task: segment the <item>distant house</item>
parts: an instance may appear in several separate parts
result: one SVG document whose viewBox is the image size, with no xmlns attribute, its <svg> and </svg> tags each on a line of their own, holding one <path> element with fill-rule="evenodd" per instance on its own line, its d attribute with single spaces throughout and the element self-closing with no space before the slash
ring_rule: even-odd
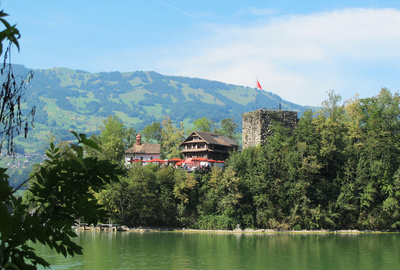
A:
<svg viewBox="0 0 400 270">
<path fill-rule="evenodd" d="M 141 141 L 141 136 L 139 132 L 136 138 L 136 143 L 131 147 L 127 150 L 125 152 L 125 164 L 131 164 L 132 162 L 139 161 L 146 161 L 161 157 L 160 156 L 160 148 L 161 150 L 160 144 L 142 144 Z"/>
<path fill-rule="evenodd" d="M 182 152 L 185 159 L 192 158 L 199 158 L 199 157 L 216 160 L 226 160 L 231 152 L 238 149 L 238 144 L 231 139 L 227 136 L 220 135 L 216 133 L 194 131 L 181 143 L 181 147 L 183 148 Z"/>
</svg>

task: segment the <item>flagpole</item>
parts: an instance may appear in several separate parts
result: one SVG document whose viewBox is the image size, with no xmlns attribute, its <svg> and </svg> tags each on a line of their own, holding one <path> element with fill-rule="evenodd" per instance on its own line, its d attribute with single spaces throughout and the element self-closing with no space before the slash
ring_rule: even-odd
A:
<svg viewBox="0 0 400 270">
<path fill-rule="evenodd" d="M 257 88 L 261 90 L 262 90 L 262 88 L 257 78 L 256 77 L 257 85 L 256 87 Z M 256 90 L 255 99 L 255 110 L 257 110 L 257 89 Z"/>
<path fill-rule="evenodd" d="M 255 91 L 255 110 L 257 110 L 257 88 Z"/>
</svg>

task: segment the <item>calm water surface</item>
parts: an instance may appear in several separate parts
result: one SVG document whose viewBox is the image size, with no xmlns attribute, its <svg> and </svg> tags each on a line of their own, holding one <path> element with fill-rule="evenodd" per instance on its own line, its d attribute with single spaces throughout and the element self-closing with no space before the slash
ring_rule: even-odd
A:
<svg viewBox="0 0 400 270">
<path fill-rule="evenodd" d="M 343 270 L 366 269 L 400 269 L 400 234 L 291 234 L 287 233 L 273 234 L 217 234 L 195 233 L 168 233 L 92 232 L 80 232 L 76 242 L 82 246 L 84 255 L 77 255 L 72 258 L 65 258 L 46 248 L 36 246 L 38 253 L 45 257 L 52 265 L 52 269 L 165 269 L 294 269 L 339 269 Z"/>
</svg>

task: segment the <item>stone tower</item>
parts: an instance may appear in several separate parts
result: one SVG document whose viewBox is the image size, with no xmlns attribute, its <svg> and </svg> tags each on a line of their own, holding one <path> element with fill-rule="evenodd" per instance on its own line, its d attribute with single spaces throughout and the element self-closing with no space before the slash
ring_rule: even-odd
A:
<svg viewBox="0 0 400 270">
<path fill-rule="evenodd" d="M 285 127 L 293 129 L 297 124 L 298 120 L 297 116 L 297 112 L 291 111 L 278 110 L 258 109 L 258 110 L 251 112 L 244 113 L 242 116 L 243 121 L 242 126 L 242 137 L 243 149 L 265 143 L 267 138 L 273 133 L 271 129 L 273 122 L 278 121 L 282 123 Z"/>
</svg>

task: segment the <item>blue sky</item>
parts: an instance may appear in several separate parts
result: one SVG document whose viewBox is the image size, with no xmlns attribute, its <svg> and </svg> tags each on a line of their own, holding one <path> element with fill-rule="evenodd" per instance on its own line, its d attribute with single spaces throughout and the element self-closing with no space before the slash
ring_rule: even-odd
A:
<svg viewBox="0 0 400 270">
<path fill-rule="evenodd" d="M 13 52 L 13 62 L 35 69 L 62 67 L 85 70 L 90 72 L 111 71 L 125 72 L 138 70 L 155 71 L 163 74 L 202 78 L 240 85 L 255 87 L 257 77 L 264 89 L 279 95 L 286 100 L 303 105 L 320 105 L 327 97 L 326 92 L 333 89 L 346 100 L 357 94 L 361 97 L 370 97 L 378 94 L 382 86 L 396 93 L 400 88 L 400 1 L 357 1 L 353 0 L 319 1 L 266 1 L 248 0 L 244 1 L 208 0 L 199 1 L 181 0 L 121 0 L 109 1 L 71 0 L 67 1 L 43 0 L 36 1 L 20 0 L 1 0 L 1 8 L 9 15 L 8 22 L 17 24 L 22 36 L 20 40 L 21 52 Z"/>
</svg>

